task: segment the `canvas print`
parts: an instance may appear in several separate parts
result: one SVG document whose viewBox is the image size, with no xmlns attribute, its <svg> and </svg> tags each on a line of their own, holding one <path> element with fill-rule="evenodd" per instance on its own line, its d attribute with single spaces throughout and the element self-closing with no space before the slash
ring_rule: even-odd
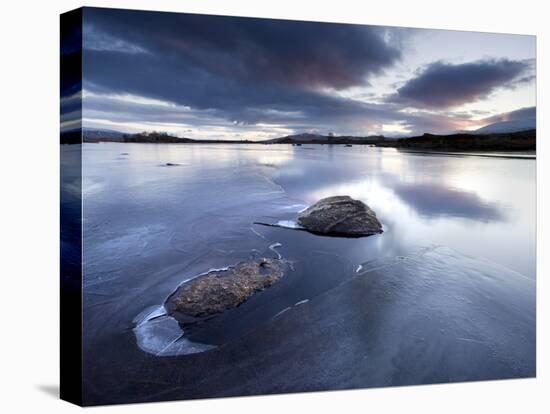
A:
<svg viewBox="0 0 550 414">
<path fill-rule="evenodd" d="M 82 8 L 61 15 L 61 394 L 64 399 L 82 405 L 94 405 L 335 390 L 535 377 L 536 373 L 535 323 L 536 243 L 536 37 L 523 35 L 96 8 Z"/>
</svg>

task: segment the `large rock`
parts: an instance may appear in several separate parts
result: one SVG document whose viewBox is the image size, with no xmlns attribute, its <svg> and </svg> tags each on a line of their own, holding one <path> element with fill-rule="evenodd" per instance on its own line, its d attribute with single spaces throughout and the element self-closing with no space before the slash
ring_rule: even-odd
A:
<svg viewBox="0 0 550 414">
<path fill-rule="evenodd" d="M 263 258 L 255 261 L 241 263 L 227 270 L 213 271 L 183 284 L 167 301 L 167 308 L 170 313 L 174 314 L 178 320 L 185 322 L 192 322 L 209 317 L 240 305 L 256 293 L 274 284 L 282 278 L 286 269 L 286 262 L 280 259 L 268 258 Z"/>
<path fill-rule="evenodd" d="M 375 212 L 362 202 L 354 199 L 348 196 L 335 196 L 322 199 L 299 214 L 297 223 L 307 230 L 314 233 L 327 235 L 338 236 L 357 237 L 368 236 L 384 232 L 381 224 L 377 218 Z"/>
</svg>

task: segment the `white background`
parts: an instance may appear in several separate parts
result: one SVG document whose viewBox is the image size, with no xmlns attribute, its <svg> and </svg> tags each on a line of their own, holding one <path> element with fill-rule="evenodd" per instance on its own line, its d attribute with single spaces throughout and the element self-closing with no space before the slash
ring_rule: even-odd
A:
<svg viewBox="0 0 550 414">
<path fill-rule="evenodd" d="M 58 278 L 59 226 L 58 83 L 59 13 L 81 6 L 79 1 L 37 2 L 9 0 L 3 2 L 1 14 L 0 83 L 1 126 L 0 133 L 0 237 L 0 307 L 0 410 L 5 413 L 20 412 L 75 412 L 78 408 L 57 399 L 59 368 L 58 343 Z M 538 36 L 537 72 L 538 94 L 538 265 L 537 280 L 538 302 L 538 379 L 520 380 L 304 394 L 118 406 L 101 409 L 116 412 L 170 412 L 231 413 L 258 412 L 262 413 L 360 411 L 364 412 L 397 411 L 432 413 L 492 413 L 549 412 L 550 375 L 548 353 L 548 311 L 550 299 L 548 278 L 548 221 L 542 212 L 548 209 L 548 133 L 549 57 L 549 13 L 543 1 L 419 0 L 352 1 L 340 0 L 330 2 L 287 0 L 267 1 L 227 0 L 91 1 L 84 5 L 325 21 L 534 34 Z"/>
</svg>

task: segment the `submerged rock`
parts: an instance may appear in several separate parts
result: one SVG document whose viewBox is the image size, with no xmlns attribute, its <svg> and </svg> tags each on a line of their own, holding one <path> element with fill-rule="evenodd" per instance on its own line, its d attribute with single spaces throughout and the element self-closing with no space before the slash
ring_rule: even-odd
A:
<svg viewBox="0 0 550 414">
<path fill-rule="evenodd" d="M 175 313 L 179 321 L 190 322 L 217 314 L 240 305 L 256 293 L 278 282 L 283 276 L 286 269 L 286 262 L 280 259 L 268 258 L 264 258 L 253 261 L 241 263 L 226 270 L 216 270 L 192 280 L 180 287 L 167 301 L 167 308 L 170 313 Z"/>
<path fill-rule="evenodd" d="M 383 232 L 381 224 L 377 218 L 376 213 L 365 204 L 348 196 L 335 196 L 322 199 L 299 214 L 298 219 L 298 224 L 307 230 L 314 233 L 337 236 L 357 237 L 368 236 L 381 233 Z"/>
</svg>

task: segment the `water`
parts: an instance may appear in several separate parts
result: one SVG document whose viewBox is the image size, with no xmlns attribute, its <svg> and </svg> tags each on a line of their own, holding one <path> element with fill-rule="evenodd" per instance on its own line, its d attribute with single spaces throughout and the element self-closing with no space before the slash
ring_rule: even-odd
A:
<svg viewBox="0 0 550 414">
<path fill-rule="evenodd" d="M 88 403 L 120 402 L 377 386 L 534 376 L 535 210 L 535 160 L 419 154 L 367 147 L 260 145 L 171 145 L 103 143 L 83 145 L 84 311 L 85 392 Z M 280 256 L 292 263 L 293 270 L 275 285 L 202 327 L 185 332 L 161 311 L 163 302 L 181 283 L 211 269 L 220 269 L 251 258 Z M 261 226 L 254 222 L 292 224 L 298 212 L 323 197 L 346 194 L 365 202 L 376 212 L 385 229 L 381 235 L 358 239 L 320 237 L 300 230 Z M 147 326 L 147 314 L 155 315 Z"/>
</svg>

